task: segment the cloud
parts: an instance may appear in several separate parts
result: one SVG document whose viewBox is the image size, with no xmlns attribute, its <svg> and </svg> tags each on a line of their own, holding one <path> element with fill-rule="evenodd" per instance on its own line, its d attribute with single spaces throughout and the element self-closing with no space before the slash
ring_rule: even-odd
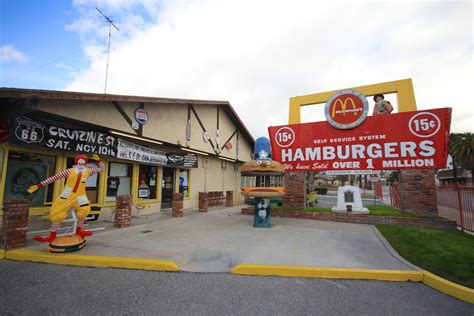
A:
<svg viewBox="0 0 474 316">
<path fill-rule="evenodd" d="M 5 46 L 0 46 L 0 61 L 3 62 L 16 62 L 27 63 L 29 60 L 26 55 L 24 55 L 21 51 L 17 50 L 14 46 L 10 45 L 3 45 Z"/>
<path fill-rule="evenodd" d="M 77 72 L 76 71 L 74 67 L 68 64 L 62 63 L 60 62 L 55 64 L 55 67 L 61 70 L 63 70 L 70 76 L 75 76 Z"/>
<path fill-rule="evenodd" d="M 330 4 L 310 1 L 295 1 L 290 4 L 286 1 L 166 1 L 162 2 L 146 1 L 107 1 L 103 3 L 104 9 L 113 13 L 121 31 L 112 33 L 107 93 L 112 93 L 184 98 L 229 100 L 255 138 L 267 134 L 267 126 L 287 124 L 289 97 L 408 78 L 413 79 L 418 108 L 453 107 L 453 131 L 473 131 L 473 109 L 466 102 L 466 94 L 474 85 L 472 70 L 472 2 L 435 2 L 398 3 L 394 2 L 334 2 Z M 95 23 L 84 35 L 84 48 L 90 61 L 89 67 L 78 72 L 73 81 L 66 86 L 65 90 L 103 92 L 107 48 L 108 26 L 92 21 L 86 13 L 79 20 L 84 25 Z M 90 7 L 90 1 L 77 1 L 78 11 L 86 4 Z"/>
</svg>

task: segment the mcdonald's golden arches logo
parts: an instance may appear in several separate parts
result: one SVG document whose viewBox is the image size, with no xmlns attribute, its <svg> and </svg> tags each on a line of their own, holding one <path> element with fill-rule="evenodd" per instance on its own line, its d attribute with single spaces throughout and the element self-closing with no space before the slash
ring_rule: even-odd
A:
<svg viewBox="0 0 474 316">
<path fill-rule="evenodd" d="M 346 112 L 353 113 L 353 115 L 357 116 L 357 112 L 364 110 L 361 108 L 357 108 L 354 101 L 351 97 L 346 98 L 344 102 L 343 102 L 341 97 L 339 97 L 334 101 L 334 105 L 332 108 L 331 117 L 334 118 L 336 114 L 336 110 L 340 104 L 341 111 L 340 109 L 337 113 L 342 113 L 342 115 L 346 115 Z M 353 109 L 350 109 L 346 110 L 347 106 L 347 105 L 351 105 Z"/>
<path fill-rule="evenodd" d="M 368 104 L 367 100 L 363 94 L 355 90 L 342 90 L 330 97 L 326 103 L 325 109 L 325 113 L 328 123 L 332 126 L 339 129 L 350 129 L 359 126 L 364 121 L 368 114 Z"/>
</svg>

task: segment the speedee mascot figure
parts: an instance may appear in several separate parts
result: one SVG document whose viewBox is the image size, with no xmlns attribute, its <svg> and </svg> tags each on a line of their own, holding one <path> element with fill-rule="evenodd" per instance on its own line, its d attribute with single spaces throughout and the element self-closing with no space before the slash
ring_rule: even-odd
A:
<svg viewBox="0 0 474 316">
<path fill-rule="evenodd" d="M 88 158 L 85 154 L 81 154 L 75 157 L 75 163 L 73 167 L 64 170 L 44 180 L 38 184 L 31 186 L 28 190 L 29 193 L 33 193 L 41 187 L 52 183 L 56 181 L 67 177 L 65 188 L 61 194 L 53 203 L 50 210 L 50 218 L 52 225 L 49 235 L 45 237 L 39 236 L 34 236 L 33 239 L 40 242 L 49 242 L 51 244 L 56 238 L 58 229 L 60 228 L 60 223 L 65 220 L 71 208 L 75 209 L 78 219 L 76 233 L 81 238 L 91 236 L 92 232 L 83 229 L 84 221 L 91 209 L 89 201 L 86 195 L 86 186 L 88 178 L 92 175 L 102 172 L 105 168 L 104 164 L 100 160 L 99 156 L 93 153 L 92 157 L 98 164 L 98 168 L 87 168 Z"/>
<path fill-rule="evenodd" d="M 249 161 L 241 166 L 241 194 L 247 197 L 253 197 L 255 206 L 254 211 L 254 227 L 271 228 L 271 198 L 276 197 L 280 197 L 285 194 L 284 177 L 285 174 L 283 165 L 276 161 L 272 160 L 270 142 L 268 138 L 261 137 L 256 140 L 254 148 L 254 160 Z"/>
</svg>

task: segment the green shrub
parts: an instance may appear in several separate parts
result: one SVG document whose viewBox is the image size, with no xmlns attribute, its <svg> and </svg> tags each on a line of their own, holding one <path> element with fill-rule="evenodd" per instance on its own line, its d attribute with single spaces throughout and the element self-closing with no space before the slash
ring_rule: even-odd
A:
<svg viewBox="0 0 474 316">
<path fill-rule="evenodd" d="M 326 195 L 328 191 L 328 188 L 322 187 L 317 187 L 316 190 L 319 196 L 320 195 Z"/>
</svg>

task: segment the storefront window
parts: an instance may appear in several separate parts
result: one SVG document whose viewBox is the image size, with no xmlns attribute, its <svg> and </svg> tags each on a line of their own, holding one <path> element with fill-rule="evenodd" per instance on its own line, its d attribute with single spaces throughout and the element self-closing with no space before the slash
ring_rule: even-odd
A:
<svg viewBox="0 0 474 316">
<path fill-rule="evenodd" d="M 157 166 L 139 165 L 139 175 L 138 192 L 137 197 L 144 199 L 156 199 L 157 197 L 156 189 L 157 185 Z"/>
<path fill-rule="evenodd" d="M 100 174 L 95 174 L 90 176 L 89 177 L 86 186 L 86 194 L 90 202 L 90 203 L 95 204 L 93 203 L 98 203 L 98 193 Z M 98 164 L 94 161 L 93 160 L 89 160 L 87 167 L 94 168 L 98 168 Z M 67 158 L 67 168 L 71 168 L 74 164 L 74 158 Z"/>
<path fill-rule="evenodd" d="M 110 162 L 109 165 L 107 183 L 106 202 L 116 201 L 116 196 L 121 195 L 130 195 L 131 193 L 132 164 Z"/>
<path fill-rule="evenodd" d="M 52 156 L 30 153 L 10 151 L 8 157 L 7 173 L 6 178 L 4 196 L 4 201 L 15 199 L 32 199 L 32 207 L 41 207 L 53 200 L 53 184 L 42 187 L 32 194 L 27 193 L 27 189 L 32 185 L 38 184 L 40 182 L 53 175 L 55 170 L 56 158 Z"/>
<path fill-rule="evenodd" d="M 179 174 L 179 193 L 183 193 L 184 198 L 189 196 L 189 170 L 187 169 L 180 169 Z"/>
</svg>

